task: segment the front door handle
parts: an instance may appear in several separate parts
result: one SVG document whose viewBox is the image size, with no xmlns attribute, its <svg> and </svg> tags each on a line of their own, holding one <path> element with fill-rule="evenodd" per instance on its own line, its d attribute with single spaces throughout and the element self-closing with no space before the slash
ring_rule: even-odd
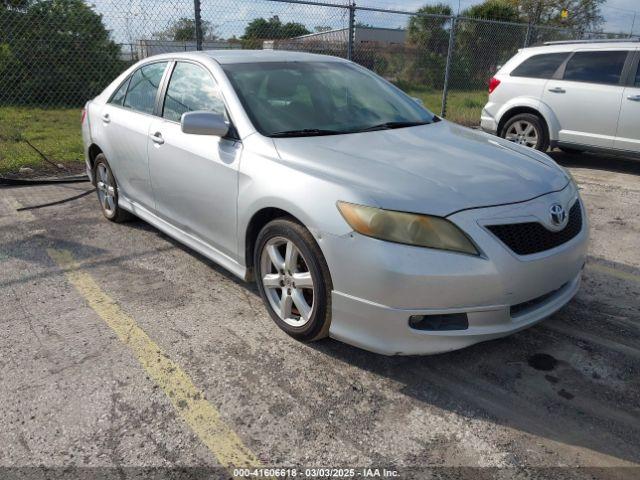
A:
<svg viewBox="0 0 640 480">
<path fill-rule="evenodd" d="M 640 101 L 640 95 L 629 95 L 627 98 L 628 100 L 635 101 Z"/>
<path fill-rule="evenodd" d="M 164 140 L 160 132 L 157 132 L 152 135 L 151 136 L 152 141 L 155 143 L 160 145 L 164 143 Z"/>
<path fill-rule="evenodd" d="M 567 92 L 562 88 L 560 87 L 557 87 L 549 89 L 549 92 L 556 93 L 563 93 Z"/>
<path fill-rule="evenodd" d="M 110 117 L 108 113 L 105 113 L 102 117 L 102 121 L 106 123 L 109 123 L 111 121 Z"/>
</svg>

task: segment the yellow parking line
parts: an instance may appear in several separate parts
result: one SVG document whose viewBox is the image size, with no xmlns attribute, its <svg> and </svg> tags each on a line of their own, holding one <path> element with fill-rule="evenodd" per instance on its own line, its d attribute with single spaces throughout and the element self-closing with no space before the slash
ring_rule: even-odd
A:
<svg viewBox="0 0 640 480">
<path fill-rule="evenodd" d="M 597 263 L 588 263 L 587 267 L 591 270 L 611 276 L 624 280 L 640 283 L 640 275 L 633 274 L 628 272 L 616 269 Z"/>
<path fill-rule="evenodd" d="M 204 393 L 196 387 L 186 372 L 168 357 L 154 341 L 138 326 L 133 318 L 125 313 L 114 300 L 104 293 L 89 274 L 81 270 L 79 264 L 69 251 L 48 249 L 48 254 L 64 271 L 69 281 L 85 299 L 89 305 L 107 324 L 117 335 L 122 342 L 131 349 L 144 369 L 164 391 L 176 410 L 214 455 L 220 464 L 229 469 L 235 467 L 260 467 L 260 461 L 242 442 L 238 436 L 221 418 L 217 409 L 204 399 Z"/>
</svg>

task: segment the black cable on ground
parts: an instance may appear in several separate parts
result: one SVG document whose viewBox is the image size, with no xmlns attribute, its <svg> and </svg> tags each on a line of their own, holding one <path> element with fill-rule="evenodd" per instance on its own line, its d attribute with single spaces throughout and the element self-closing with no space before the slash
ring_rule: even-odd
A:
<svg viewBox="0 0 640 480">
<path fill-rule="evenodd" d="M 88 182 L 90 178 L 86 175 L 76 175 L 72 176 L 53 178 L 31 179 L 27 179 L 0 177 L 0 185 L 8 186 L 31 185 L 39 185 L 52 184 L 67 183 Z"/>
<path fill-rule="evenodd" d="M 61 204 L 78 199 L 95 192 L 95 189 L 93 189 L 81 193 L 81 194 L 66 198 L 61 200 L 39 205 L 31 206 L 24 207 L 16 209 L 16 211 L 21 211 L 38 209 L 42 208 Z"/>
<path fill-rule="evenodd" d="M 52 161 L 40 150 L 35 146 L 28 140 L 24 137 L 23 141 L 36 152 L 37 152 L 42 159 L 57 168 L 60 168 L 64 170 L 68 170 L 64 166 L 60 167 L 56 163 Z"/>
</svg>

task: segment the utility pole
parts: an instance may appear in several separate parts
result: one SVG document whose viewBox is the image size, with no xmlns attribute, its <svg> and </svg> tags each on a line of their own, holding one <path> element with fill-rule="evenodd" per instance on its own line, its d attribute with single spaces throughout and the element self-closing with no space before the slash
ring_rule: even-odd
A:
<svg viewBox="0 0 640 480">
<path fill-rule="evenodd" d="M 347 55 L 347 60 L 353 60 L 353 54 L 355 34 L 355 12 L 356 6 L 355 1 L 351 1 L 349 5 L 349 13 L 348 32 Z"/>
<path fill-rule="evenodd" d="M 201 5 L 200 0 L 194 0 L 194 12 L 196 44 L 196 50 L 201 51 L 202 49 L 202 33 L 201 10 Z"/>
</svg>

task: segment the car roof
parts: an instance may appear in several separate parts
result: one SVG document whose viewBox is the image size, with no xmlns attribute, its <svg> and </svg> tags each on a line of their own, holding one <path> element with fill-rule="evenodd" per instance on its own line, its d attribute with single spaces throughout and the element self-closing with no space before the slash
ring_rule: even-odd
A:
<svg viewBox="0 0 640 480">
<path fill-rule="evenodd" d="M 304 52 L 281 50 L 253 50 L 231 49 L 220 49 L 216 50 L 195 51 L 187 52 L 176 52 L 157 55 L 144 60 L 170 58 L 177 59 L 181 58 L 190 59 L 202 59 L 207 58 L 212 59 L 220 64 L 249 63 L 272 62 L 325 62 L 330 61 L 343 62 L 347 61 L 337 57 L 327 55 L 313 54 Z"/>
<path fill-rule="evenodd" d="M 543 45 L 528 47 L 521 50 L 521 51 L 529 53 L 545 53 L 564 52 L 578 50 L 610 50 L 614 49 L 623 50 L 634 50 L 640 46 L 639 42 L 631 41 L 623 41 L 619 42 L 590 42 L 586 43 L 582 42 L 554 44 Z"/>
</svg>

